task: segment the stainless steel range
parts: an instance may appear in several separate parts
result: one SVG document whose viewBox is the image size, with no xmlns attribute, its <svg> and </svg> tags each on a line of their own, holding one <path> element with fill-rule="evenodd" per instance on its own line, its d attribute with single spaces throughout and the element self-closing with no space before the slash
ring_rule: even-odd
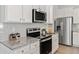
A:
<svg viewBox="0 0 79 59">
<path fill-rule="evenodd" d="M 27 31 L 26 35 L 27 33 L 27 37 L 28 36 L 40 39 L 40 54 L 49 54 L 52 50 L 52 35 L 48 35 L 48 34 L 44 36 L 42 36 L 40 32 L 41 32 L 40 28 L 29 28 L 25 31 Z"/>
</svg>

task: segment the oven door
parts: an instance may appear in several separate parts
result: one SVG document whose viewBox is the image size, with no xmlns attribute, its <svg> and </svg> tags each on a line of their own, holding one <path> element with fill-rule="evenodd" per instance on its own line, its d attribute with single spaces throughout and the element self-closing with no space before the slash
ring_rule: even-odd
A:
<svg viewBox="0 0 79 59">
<path fill-rule="evenodd" d="M 45 39 L 40 42 L 40 54 L 49 54 L 52 50 L 52 38 L 48 39 Z"/>
</svg>

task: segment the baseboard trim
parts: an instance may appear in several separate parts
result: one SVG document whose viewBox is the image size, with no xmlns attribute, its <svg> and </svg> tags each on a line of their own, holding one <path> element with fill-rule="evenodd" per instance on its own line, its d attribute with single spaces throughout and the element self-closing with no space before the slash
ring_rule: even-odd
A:
<svg viewBox="0 0 79 59">
<path fill-rule="evenodd" d="M 69 45 L 58 43 L 61 45 L 68 46 L 69 47 L 73 47 L 73 45 Z"/>
</svg>

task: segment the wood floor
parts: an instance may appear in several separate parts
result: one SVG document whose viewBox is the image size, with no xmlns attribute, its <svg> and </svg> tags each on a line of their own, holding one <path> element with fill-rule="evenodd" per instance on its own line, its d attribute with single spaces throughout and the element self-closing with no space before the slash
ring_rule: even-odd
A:
<svg viewBox="0 0 79 59">
<path fill-rule="evenodd" d="M 71 47 L 62 45 L 60 45 L 58 50 L 57 50 L 56 54 L 79 54 L 79 48 L 75 47 Z"/>
</svg>

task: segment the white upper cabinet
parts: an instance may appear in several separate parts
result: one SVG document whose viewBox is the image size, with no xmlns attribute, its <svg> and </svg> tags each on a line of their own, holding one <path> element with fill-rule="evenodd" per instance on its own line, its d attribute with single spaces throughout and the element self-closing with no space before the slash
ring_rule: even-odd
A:
<svg viewBox="0 0 79 59">
<path fill-rule="evenodd" d="M 23 5 L 23 16 L 22 17 L 24 22 L 31 23 L 32 23 L 32 6 L 30 5 Z"/>
<path fill-rule="evenodd" d="M 73 46 L 78 47 L 79 47 L 79 33 L 77 32 L 73 32 Z"/>
<path fill-rule="evenodd" d="M 21 22 L 32 23 L 32 6 L 30 5 L 7 5 L 3 6 L 0 6 L 1 9 L 0 10 L 1 14 L 0 12 L 0 21 L 5 22 Z M 3 19 L 4 21 L 2 21 Z M 4 20 L 4 19 L 5 19 L 6 20 Z"/>
<path fill-rule="evenodd" d="M 3 22 L 5 18 L 5 7 L 6 6 L 2 5 L 0 7 L 0 22 Z"/>
<path fill-rule="evenodd" d="M 73 22 L 75 23 L 79 23 L 79 8 L 75 8 L 74 11 L 74 15 Z"/>
<path fill-rule="evenodd" d="M 33 5 L 32 8 L 35 9 L 39 9 L 39 5 Z"/>
<path fill-rule="evenodd" d="M 65 17 L 72 16 L 73 16 L 74 13 L 73 8 L 74 7 L 67 7 L 69 8 L 65 8 L 64 11 L 64 15 Z"/>
<path fill-rule="evenodd" d="M 50 17 L 50 6 L 48 6 L 46 7 L 47 17 L 47 23 L 49 23 Z"/>
<path fill-rule="evenodd" d="M 68 6 L 66 7 L 58 8 L 54 7 L 54 19 L 58 18 L 59 17 L 64 17 L 73 16 L 73 23 L 79 23 L 79 7 L 77 6 L 69 6 L 71 7 Z"/>
<path fill-rule="evenodd" d="M 61 8 L 57 7 L 59 8 L 54 7 L 54 19 L 58 18 L 59 17 L 64 17 L 73 16 L 74 12 L 73 7 L 66 7 L 64 6 Z"/>
<path fill-rule="evenodd" d="M 42 11 L 46 11 L 46 5 L 40 5 L 41 12 Z"/>
<path fill-rule="evenodd" d="M 55 12 L 53 12 L 54 18 L 55 19 L 59 17 L 63 17 L 64 13 L 63 15 L 63 11 L 64 10 L 60 9 L 54 7 L 53 11 Z"/>
<path fill-rule="evenodd" d="M 30 5 L 8 5 L 4 6 L 0 6 L 1 9 L 0 10 L 1 13 L 0 14 L 1 16 L 0 17 L 1 19 L 5 18 L 6 19 L 2 22 L 21 22 L 32 23 L 32 6 Z M 1 21 L 1 20 L 0 19 L 0 21 Z"/>
<path fill-rule="evenodd" d="M 46 5 L 33 5 L 32 8 L 35 9 L 42 11 L 46 11 Z"/>
<path fill-rule="evenodd" d="M 53 20 L 54 22 L 53 17 L 53 6 L 50 6 L 50 5 L 46 7 L 47 17 L 47 23 L 49 23 L 53 24 Z"/>
<path fill-rule="evenodd" d="M 47 23 L 51 23 L 52 25 L 53 21 L 53 6 L 48 5 L 50 6 L 44 5 L 8 5 L 2 6 L 1 4 L 0 9 L 0 21 L 5 22 L 19 22 L 32 23 L 32 9 L 34 8 L 35 9 L 39 9 L 37 10 L 43 11 L 47 13 Z"/>
<path fill-rule="evenodd" d="M 8 22 L 20 22 L 22 19 L 22 6 L 20 5 L 9 5 L 5 6 L 5 21 Z"/>
</svg>

